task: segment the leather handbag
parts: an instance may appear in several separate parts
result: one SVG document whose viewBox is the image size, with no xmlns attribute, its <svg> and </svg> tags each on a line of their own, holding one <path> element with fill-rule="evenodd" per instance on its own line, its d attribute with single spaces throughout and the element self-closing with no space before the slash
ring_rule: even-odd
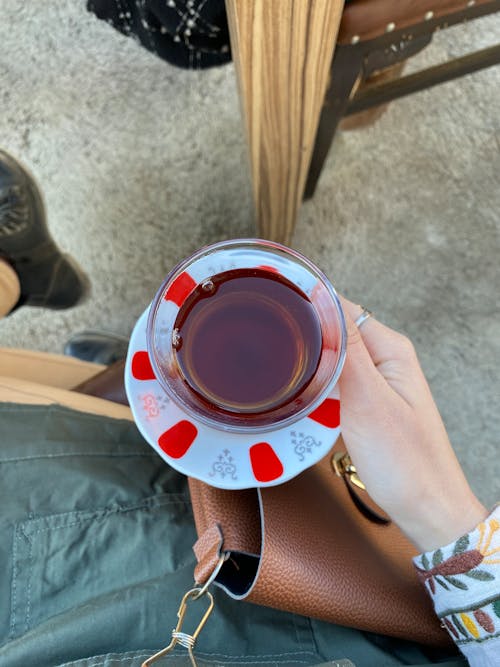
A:
<svg viewBox="0 0 500 667">
<path fill-rule="evenodd" d="M 431 602 L 417 577 L 411 560 L 417 551 L 395 525 L 384 518 L 363 489 L 347 456 L 341 437 L 332 452 L 320 462 L 290 481 L 278 486 L 237 491 L 221 490 L 190 477 L 189 484 L 198 538 L 194 548 L 198 563 L 195 570 L 195 581 L 202 586 L 212 581 L 232 597 L 334 623 L 433 646 L 451 647 L 451 640 L 434 613 Z"/>
</svg>

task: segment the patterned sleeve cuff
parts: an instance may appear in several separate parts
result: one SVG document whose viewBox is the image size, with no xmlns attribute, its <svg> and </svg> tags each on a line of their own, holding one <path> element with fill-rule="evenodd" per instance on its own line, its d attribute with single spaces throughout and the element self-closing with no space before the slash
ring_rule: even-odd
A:
<svg viewBox="0 0 500 667">
<path fill-rule="evenodd" d="M 500 505 L 498 505 L 484 522 L 478 525 L 476 529 L 460 538 L 455 542 L 431 552 L 421 554 L 413 560 L 419 578 L 426 588 L 433 601 L 436 613 L 454 640 L 467 655 L 467 644 L 493 641 L 500 646 Z"/>
</svg>

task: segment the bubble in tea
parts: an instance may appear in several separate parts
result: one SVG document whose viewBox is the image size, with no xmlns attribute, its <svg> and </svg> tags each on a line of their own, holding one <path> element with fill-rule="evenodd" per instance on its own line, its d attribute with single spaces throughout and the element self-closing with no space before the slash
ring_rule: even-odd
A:
<svg viewBox="0 0 500 667">
<path fill-rule="evenodd" d="M 321 324 L 314 308 L 307 296 L 295 285 L 274 270 L 244 268 L 226 271 L 212 276 L 196 287 L 182 305 L 175 321 L 172 342 L 178 365 L 184 380 L 197 395 L 214 410 L 229 413 L 244 413 L 259 416 L 295 400 L 313 379 L 321 359 L 322 345 Z"/>
</svg>

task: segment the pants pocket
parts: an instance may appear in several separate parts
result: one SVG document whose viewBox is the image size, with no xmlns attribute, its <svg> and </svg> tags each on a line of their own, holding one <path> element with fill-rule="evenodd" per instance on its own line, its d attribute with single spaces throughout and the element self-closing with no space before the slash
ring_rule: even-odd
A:
<svg viewBox="0 0 500 667">
<path fill-rule="evenodd" d="M 191 549 L 194 533 L 189 502 L 181 496 L 165 494 L 151 497 L 129 505 L 112 506 L 99 510 L 71 512 L 20 521 L 15 527 L 13 541 L 13 565 L 12 574 L 10 638 L 18 637 L 50 618 L 76 607 L 108 606 L 112 599 L 117 604 L 127 604 L 132 591 L 174 573 L 180 569 L 193 567 L 194 561 Z"/>
</svg>

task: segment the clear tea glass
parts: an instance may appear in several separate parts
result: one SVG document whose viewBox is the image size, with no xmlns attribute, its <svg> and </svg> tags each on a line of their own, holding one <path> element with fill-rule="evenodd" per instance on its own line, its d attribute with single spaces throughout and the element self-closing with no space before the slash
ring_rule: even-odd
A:
<svg viewBox="0 0 500 667">
<path fill-rule="evenodd" d="M 344 316 L 337 294 L 326 276 L 303 255 L 277 243 L 256 239 L 238 239 L 218 243 L 202 248 L 173 269 L 160 288 L 151 305 L 147 328 L 147 346 L 154 372 L 163 389 L 189 416 L 217 429 L 241 433 L 270 431 L 287 426 L 308 415 L 329 395 L 337 381 L 344 363 L 347 336 Z"/>
</svg>

